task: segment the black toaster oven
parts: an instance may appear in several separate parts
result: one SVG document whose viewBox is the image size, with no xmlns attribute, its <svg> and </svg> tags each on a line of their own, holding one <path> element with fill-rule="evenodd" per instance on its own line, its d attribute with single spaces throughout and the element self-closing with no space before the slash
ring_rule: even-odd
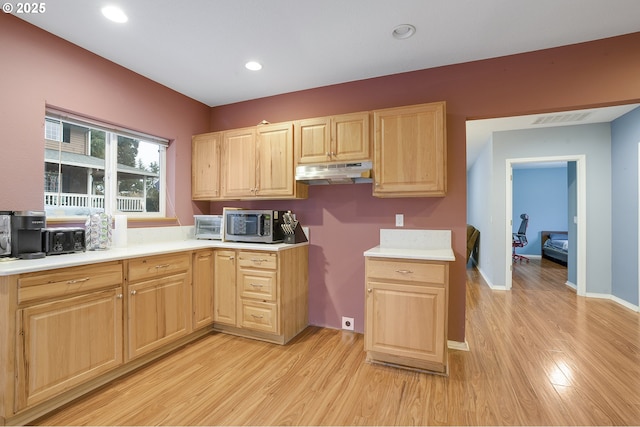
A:
<svg viewBox="0 0 640 427">
<path fill-rule="evenodd" d="M 44 228 L 42 231 L 42 242 L 43 246 L 42 250 L 48 255 L 73 253 L 78 252 L 82 252 L 86 251 L 85 228 L 66 227 L 64 228 Z"/>
</svg>

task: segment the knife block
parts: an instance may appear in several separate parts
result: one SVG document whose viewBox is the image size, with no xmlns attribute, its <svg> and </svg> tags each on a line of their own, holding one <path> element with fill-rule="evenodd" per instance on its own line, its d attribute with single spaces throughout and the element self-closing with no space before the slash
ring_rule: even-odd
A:
<svg viewBox="0 0 640 427">
<path fill-rule="evenodd" d="M 290 244 L 303 243 L 308 241 L 306 236 L 300 224 L 297 224 L 294 230 L 294 234 L 284 234 L 284 243 Z"/>
</svg>

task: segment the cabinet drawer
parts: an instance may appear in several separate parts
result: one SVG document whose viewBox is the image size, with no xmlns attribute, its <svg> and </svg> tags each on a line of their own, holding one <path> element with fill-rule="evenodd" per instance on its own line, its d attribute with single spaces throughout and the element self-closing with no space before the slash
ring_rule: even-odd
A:
<svg viewBox="0 0 640 427">
<path fill-rule="evenodd" d="M 267 269 L 271 269 L 275 270 L 277 267 L 277 256 L 275 253 L 255 252 L 239 252 L 239 267 L 250 267 Z"/>
<path fill-rule="evenodd" d="M 172 254 L 149 257 L 139 258 L 129 261 L 128 266 L 128 280 L 131 282 L 171 274 L 177 272 L 189 270 L 190 266 L 190 255 L 187 253 L 180 253 L 176 254 Z"/>
<path fill-rule="evenodd" d="M 246 298 L 252 298 L 270 301 L 275 301 L 277 293 L 277 275 L 276 271 L 269 271 L 253 269 L 246 269 L 242 268 L 238 271 L 240 275 L 239 280 L 241 297 Z"/>
<path fill-rule="evenodd" d="M 244 328 L 267 332 L 278 334 L 278 312 L 277 305 L 273 303 L 261 302 L 246 300 L 242 299 L 241 302 L 241 313 L 240 326 Z"/>
<path fill-rule="evenodd" d="M 418 282 L 444 285 L 447 281 L 448 268 L 446 264 L 421 261 L 374 259 L 367 258 L 366 265 L 366 273 L 368 278 L 388 279 L 395 281 L 399 281 Z"/>
<path fill-rule="evenodd" d="M 123 282 L 123 271 L 120 262 L 99 264 L 50 270 L 45 273 L 29 273 L 21 275 L 18 281 L 19 286 L 18 293 L 18 302 L 22 303 L 27 301 L 79 294 L 98 289 L 121 286 Z"/>
</svg>

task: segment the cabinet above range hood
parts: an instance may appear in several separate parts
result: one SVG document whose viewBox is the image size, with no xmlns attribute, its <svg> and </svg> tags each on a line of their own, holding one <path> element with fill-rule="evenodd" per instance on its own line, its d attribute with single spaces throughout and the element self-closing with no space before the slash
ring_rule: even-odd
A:
<svg viewBox="0 0 640 427">
<path fill-rule="evenodd" d="M 372 183 L 373 181 L 371 177 L 372 161 L 363 161 L 361 162 L 354 162 L 335 164 L 323 164 L 301 165 L 296 167 L 296 181 L 311 185 L 347 184 L 362 183 Z"/>
</svg>

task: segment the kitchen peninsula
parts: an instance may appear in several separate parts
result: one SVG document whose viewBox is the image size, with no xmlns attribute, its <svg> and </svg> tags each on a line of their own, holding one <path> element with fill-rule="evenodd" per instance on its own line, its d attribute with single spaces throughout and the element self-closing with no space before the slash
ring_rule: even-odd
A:
<svg viewBox="0 0 640 427">
<path fill-rule="evenodd" d="M 366 276 L 365 283 L 365 349 L 368 361 L 444 374 L 448 374 L 447 351 L 448 301 L 449 289 L 449 263 L 456 260 L 451 247 L 451 230 L 424 230 L 380 229 L 380 245 L 364 252 Z"/>
</svg>

